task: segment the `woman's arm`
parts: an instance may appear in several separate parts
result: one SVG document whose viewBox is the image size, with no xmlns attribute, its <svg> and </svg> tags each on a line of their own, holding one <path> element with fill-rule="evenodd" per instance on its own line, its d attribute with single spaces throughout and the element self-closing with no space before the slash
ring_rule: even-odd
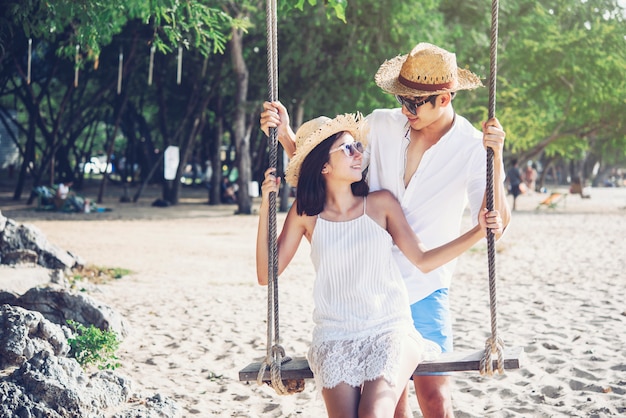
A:
<svg viewBox="0 0 626 418">
<path fill-rule="evenodd" d="M 271 168 L 265 171 L 265 179 L 262 185 L 262 199 L 259 211 L 259 219 L 256 248 L 256 259 L 257 277 L 259 285 L 267 285 L 269 276 L 268 266 L 269 264 L 269 196 L 270 192 L 278 192 L 280 182 L 280 178 L 274 176 L 275 169 Z M 293 205 L 286 217 L 285 222 L 281 231 L 280 235 L 277 239 L 278 263 L 278 274 L 281 274 L 292 259 L 305 232 L 303 217 L 298 215 L 295 210 L 295 205 Z"/>
<path fill-rule="evenodd" d="M 395 243 L 410 261 L 423 272 L 427 273 L 439 267 L 457 257 L 470 248 L 481 238 L 485 236 L 486 228 L 497 231 L 501 228 L 501 219 L 497 211 L 488 212 L 484 208 L 479 219 L 480 223 L 473 228 L 449 243 L 430 250 L 423 245 L 408 223 L 400 205 L 390 193 L 384 198 L 385 202 L 387 228 Z"/>
</svg>

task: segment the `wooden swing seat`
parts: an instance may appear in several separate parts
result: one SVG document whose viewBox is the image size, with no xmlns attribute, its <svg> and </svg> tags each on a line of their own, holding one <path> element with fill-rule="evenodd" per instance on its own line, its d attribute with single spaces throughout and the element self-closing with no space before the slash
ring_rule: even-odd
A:
<svg viewBox="0 0 626 418">
<path fill-rule="evenodd" d="M 480 371 L 480 362 L 485 350 L 479 350 L 474 352 L 459 352 L 445 353 L 435 360 L 420 363 L 416 369 L 414 375 L 437 372 L 476 371 Z M 313 374 L 310 369 L 306 358 L 298 357 L 284 363 L 281 368 L 281 379 L 288 380 L 308 379 L 313 378 Z M 523 356 L 524 352 L 522 347 L 515 347 L 504 350 L 504 369 L 519 369 L 523 362 Z M 239 381 L 256 381 L 262 362 L 254 362 L 239 371 Z M 271 380 L 270 371 L 267 367 L 263 377 L 263 381 L 268 382 Z M 493 360 L 493 371 L 497 370 L 497 359 Z"/>
</svg>

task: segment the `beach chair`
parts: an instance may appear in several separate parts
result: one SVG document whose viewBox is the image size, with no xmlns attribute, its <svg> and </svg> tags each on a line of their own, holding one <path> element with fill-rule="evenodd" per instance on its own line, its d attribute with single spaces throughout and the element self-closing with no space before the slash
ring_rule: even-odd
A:
<svg viewBox="0 0 626 418">
<path fill-rule="evenodd" d="M 553 192 L 547 198 L 540 202 L 536 208 L 537 211 L 543 207 L 550 209 L 556 209 L 561 202 L 565 208 L 567 195 L 568 194 L 559 192 Z"/>
</svg>

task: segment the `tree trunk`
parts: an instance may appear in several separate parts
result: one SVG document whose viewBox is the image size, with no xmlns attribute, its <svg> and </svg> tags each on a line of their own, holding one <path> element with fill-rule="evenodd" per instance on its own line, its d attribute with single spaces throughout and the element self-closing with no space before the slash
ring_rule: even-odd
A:
<svg viewBox="0 0 626 418">
<path fill-rule="evenodd" d="M 32 169 L 31 164 L 34 165 L 36 141 L 35 124 L 33 118 L 29 118 L 28 125 L 28 130 L 26 142 L 23 159 L 15 191 L 14 190 L 13 200 L 19 200 L 23 189 L 26 177 L 30 170 L 32 176 Z M 35 196 L 31 193 L 27 201 L 28 205 L 32 204 Z M 33 186 L 39 185 L 37 182 Z"/>
<path fill-rule="evenodd" d="M 238 180 L 239 189 L 238 194 L 238 214 L 251 214 L 251 199 L 248 193 L 248 184 L 251 179 L 250 144 L 249 146 L 250 134 L 250 129 L 246 129 L 246 105 L 249 76 L 248 70 L 243 55 L 243 31 L 233 28 L 230 42 L 231 50 L 231 59 L 236 78 L 236 89 L 235 104 L 236 108 L 233 126 L 234 140 L 238 156 L 239 177 Z"/>
<path fill-rule="evenodd" d="M 211 157 L 212 175 L 210 181 L 209 204 L 212 205 L 217 205 L 221 203 L 221 191 L 220 186 L 222 182 L 221 151 L 221 142 L 223 135 L 223 118 L 221 100 L 221 95 L 218 101 L 216 119 L 216 129 L 211 131 L 216 135 L 211 142 L 212 146 L 210 153 Z"/>
<path fill-rule="evenodd" d="M 113 131 L 107 151 L 107 156 L 105 168 L 103 176 L 101 182 L 97 199 L 97 203 L 100 204 L 103 202 L 103 198 L 105 190 L 107 178 L 107 168 L 111 162 L 111 156 L 113 152 L 114 148 L 115 139 L 120 125 L 123 112 L 127 101 L 128 95 L 125 93 L 119 107 L 115 121 Z"/>
</svg>

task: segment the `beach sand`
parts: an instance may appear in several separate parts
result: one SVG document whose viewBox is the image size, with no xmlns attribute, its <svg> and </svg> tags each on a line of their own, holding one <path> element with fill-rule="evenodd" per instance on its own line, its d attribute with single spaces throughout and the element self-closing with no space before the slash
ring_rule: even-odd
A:
<svg viewBox="0 0 626 418">
<path fill-rule="evenodd" d="M 257 216 L 234 215 L 235 206 L 207 206 L 205 191 L 184 189 L 180 205 L 167 208 L 153 208 L 147 196 L 138 203 L 119 203 L 120 191 L 110 187 L 103 205 L 112 208 L 111 213 L 67 214 L 34 211 L 8 199 L 10 193 L 3 193 L 0 201 L 2 214 L 21 223 L 30 223 L 41 229 L 50 242 L 83 258 L 90 265 L 130 269 L 131 275 L 93 287 L 89 294 L 123 314 L 131 328 L 118 353 L 122 365 L 116 371 L 131 378 L 135 392 L 151 394 L 159 392 L 176 400 L 182 417 L 324 417 L 326 411 L 310 379 L 301 394 L 280 396 L 271 387 L 238 381 L 238 371 L 251 362 L 261 360 L 266 350 L 267 289 L 256 284 L 254 256 Z M 523 367 L 492 377 L 481 377 L 478 372 L 454 372 L 454 407 L 457 417 L 597 417 L 626 416 L 626 188 L 591 189 L 590 200 L 573 195 L 555 209 L 535 209 L 546 194 L 521 195 L 511 225 L 496 247 L 498 332 L 507 346 L 525 348 Z M 481 350 L 491 332 L 486 242 L 481 242 L 461 257 L 451 290 L 456 350 L 463 351 Z M 305 356 L 310 338 L 311 326 L 313 269 L 308 256 L 309 243 L 303 242 L 292 264 L 280 278 L 280 334 L 287 356 Z M 0 284 L 23 292 L 27 280 L 40 281 L 41 269 L 1 267 Z M 421 416 L 412 390 L 411 403 L 415 417 Z M 285 216 L 278 213 L 279 226 Z"/>
</svg>

